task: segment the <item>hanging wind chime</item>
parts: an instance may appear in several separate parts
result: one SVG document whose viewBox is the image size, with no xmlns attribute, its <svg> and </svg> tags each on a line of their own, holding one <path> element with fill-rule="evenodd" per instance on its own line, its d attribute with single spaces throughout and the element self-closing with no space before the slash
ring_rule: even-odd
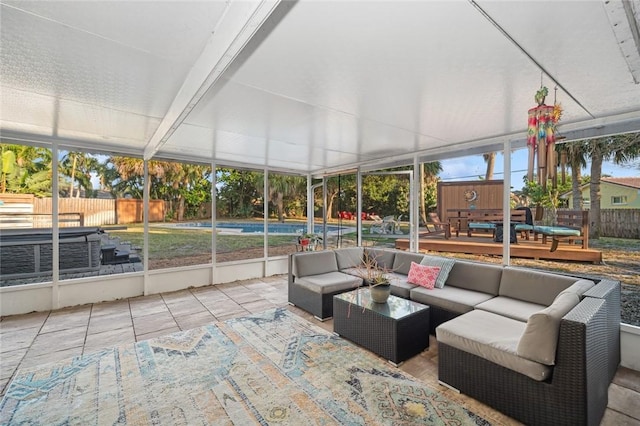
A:
<svg viewBox="0 0 640 426">
<path fill-rule="evenodd" d="M 556 126 L 562 115 L 562 109 L 561 105 L 557 103 L 554 95 L 554 105 L 550 106 L 545 104 L 545 99 L 548 94 L 548 87 L 542 86 L 536 93 L 535 100 L 538 105 L 528 110 L 528 131 L 527 144 L 529 153 L 528 158 L 528 170 L 527 179 L 532 182 L 537 152 L 537 180 L 539 185 L 546 189 L 547 179 L 552 179 L 555 183 L 556 179 L 556 174 L 557 160 L 555 154 L 556 130 Z"/>
</svg>

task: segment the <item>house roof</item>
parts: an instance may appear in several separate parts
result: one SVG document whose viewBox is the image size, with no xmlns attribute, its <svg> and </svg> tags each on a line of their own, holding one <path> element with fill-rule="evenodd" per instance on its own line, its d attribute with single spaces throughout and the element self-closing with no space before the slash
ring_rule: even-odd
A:
<svg viewBox="0 0 640 426">
<path fill-rule="evenodd" d="M 601 181 L 610 183 L 618 185 L 630 187 L 640 189 L 640 177 L 606 177 L 601 179 Z"/>
<path fill-rule="evenodd" d="M 91 2 L 0 0 L 0 130 L 3 140 L 160 158 L 246 166 L 318 174 L 358 167 L 369 168 L 411 163 L 416 156 L 421 162 L 504 149 L 505 141 L 516 147 L 526 146 L 527 110 L 535 105 L 534 94 L 542 84 L 550 88 L 546 103 L 560 102 L 565 110 L 558 130 L 568 141 L 640 130 L 640 28 L 638 2 L 550 1 L 285 1 L 275 0 Z"/>
<path fill-rule="evenodd" d="M 617 178 L 613 177 L 601 177 L 601 182 L 628 187 L 640 189 L 640 177 L 621 177 Z M 572 195 L 572 191 L 568 191 L 561 194 L 559 198 L 568 198 Z M 589 182 L 584 184 L 580 185 L 580 189 L 583 189 L 589 187 Z"/>
</svg>

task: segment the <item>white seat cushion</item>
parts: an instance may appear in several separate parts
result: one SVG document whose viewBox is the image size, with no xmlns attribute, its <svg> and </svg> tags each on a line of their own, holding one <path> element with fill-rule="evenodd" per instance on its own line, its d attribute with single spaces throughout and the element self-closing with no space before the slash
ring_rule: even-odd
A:
<svg viewBox="0 0 640 426">
<path fill-rule="evenodd" d="M 517 348 L 521 335 L 525 332 L 526 323 L 481 310 L 474 310 L 444 323 L 436 328 L 436 335 L 439 343 L 443 343 L 463 351 L 470 353 L 494 363 L 525 375 L 537 381 L 542 381 L 548 378 L 552 372 L 550 367 L 518 355 Z"/>
<path fill-rule="evenodd" d="M 451 286 L 446 286 L 442 288 L 427 289 L 423 287 L 418 286 L 410 290 L 410 299 L 418 302 L 424 304 L 441 308 L 456 313 L 463 313 L 471 311 L 476 305 L 494 297 L 493 295 L 459 288 Z"/>
<path fill-rule="evenodd" d="M 345 290 L 346 291 L 355 289 L 362 285 L 362 278 L 357 277 L 339 272 L 327 272 L 329 273 L 307 276 L 296 279 L 295 284 L 319 294 L 327 294 Z"/>
<path fill-rule="evenodd" d="M 479 304 L 474 307 L 478 309 L 493 313 L 524 322 L 528 320 L 531 315 L 547 307 L 542 305 L 502 296 L 499 296 Z"/>
</svg>

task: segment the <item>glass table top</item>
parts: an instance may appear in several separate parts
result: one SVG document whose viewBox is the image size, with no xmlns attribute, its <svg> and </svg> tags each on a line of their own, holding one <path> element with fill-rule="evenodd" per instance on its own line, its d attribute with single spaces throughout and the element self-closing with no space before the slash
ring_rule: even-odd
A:
<svg viewBox="0 0 640 426">
<path fill-rule="evenodd" d="M 364 287 L 334 296 L 335 297 L 350 303 L 356 306 L 362 307 L 377 313 L 394 319 L 398 319 L 429 308 L 428 306 L 393 295 L 389 296 L 388 302 L 382 304 L 373 302 L 370 295 L 370 290 Z"/>
</svg>

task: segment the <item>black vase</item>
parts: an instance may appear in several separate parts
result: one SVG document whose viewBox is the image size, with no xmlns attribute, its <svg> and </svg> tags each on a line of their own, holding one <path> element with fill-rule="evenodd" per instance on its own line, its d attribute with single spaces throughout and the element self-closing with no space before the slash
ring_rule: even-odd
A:
<svg viewBox="0 0 640 426">
<path fill-rule="evenodd" d="M 371 298 L 374 303 L 379 303 L 381 304 L 386 303 L 390 295 L 390 284 L 380 284 L 376 285 L 370 286 L 370 292 Z"/>
</svg>

